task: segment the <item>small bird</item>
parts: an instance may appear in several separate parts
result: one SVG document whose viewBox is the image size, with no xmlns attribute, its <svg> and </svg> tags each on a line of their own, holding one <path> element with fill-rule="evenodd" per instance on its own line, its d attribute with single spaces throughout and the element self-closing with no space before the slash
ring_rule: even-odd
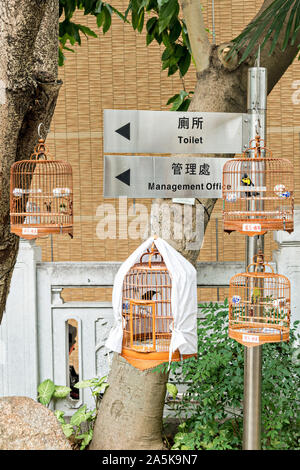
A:
<svg viewBox="0 0 300 470">
<path fill-rule="evenodd" d="M 44 203 L 46 207 L 47 212 L 51 212 L 51 207 L 52 201 L 48 202 L 49 203 L 46 202 Z"/>
<path fill-rule="evenodd" d="M 249 176 L 245 173 L 242 178 L 241 181 L 242 185 L 248 187 L 254 186 L 254 185 Z M 245 193 L 246 197 L 257 196 L 260 194 L 256 192 L 247 192 Z"/>
<path fill-rule="evenodd" d="M 150 291 L 146 291 L 142 296 L 142 300 L 152 300 L 152 299 L 156 294 L 160 293 L 160 291 L 148 290 Z"/>
<path fill-rule="evenodd" d="M 67 213 L 66 209 L 66 205 L 63 203 L 61 203 L 59 207 L 59 209 L 61 213 L 65 214 Z"/>
<path fill-rule="evenodd" d="M 261 291 L 259 287 L 255 287 L 253 290 L 251 301 L 252 304 L 256 304 L 258 300 L 261 296 Z"/>
</svg>

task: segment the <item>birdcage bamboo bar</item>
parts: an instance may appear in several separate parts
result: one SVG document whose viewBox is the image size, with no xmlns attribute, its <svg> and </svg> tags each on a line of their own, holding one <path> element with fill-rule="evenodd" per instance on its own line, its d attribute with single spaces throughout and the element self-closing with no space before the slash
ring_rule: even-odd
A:
<svg viewBox="0 0 300 470">
<path fill-rule="evenodd" d="M 268 230 L 284 230 L 291 233 L 294 228 L 293 216 L 294 200 L 294 171 L 291 162 L 286 159 L 272 158 L 272 152 L 263 145 L 261 139 L 257 136 L 253 145 L 250 141 L 250 146 L 244 153 L 242 158 L 236 158 L 225 163 L 223 170 L 223 211 L 224 231 L 229 233 L 233 231 L 237 231 L 249 236 L 265 234 Z M 254 158 L 246 158 L 247 153 L 251 151 L 255 153 Z M 266 152 L 266 157 L 261 156 L 262 151 Z"/>
<path fill-rule="evenodd" d="M 229 294 L 229 336 L 248 347 L 261 345 L 265 343 L 285 341 L 289 340 L 290 314 L 290 282 L 287 277 L 273 272 L 273 268 L 263 260 L 263 254 L 260 253 L 254 257 L 253 263 L 249 265 L 246 272 L 237 274 L 230 279 Z M 265 272 L 266 267 L 270 268 L 271 272 Z M 250 272 L 251 266 L 254 266 L 254 271 Z"/>
<path fill-rule="evenodd" d="M 35 238 L 56 233 L 68 233 L 72 238 L 73 234 L 73 197 L 72 166 L 67 162 L 48 159 L 49 151 L 42 138 L 39 142 L 29 160 L 22 160 L 15 163 L 11 166 L 10 187 L 10 214 L 11 232 L 23 238 Z"/>
</svg>

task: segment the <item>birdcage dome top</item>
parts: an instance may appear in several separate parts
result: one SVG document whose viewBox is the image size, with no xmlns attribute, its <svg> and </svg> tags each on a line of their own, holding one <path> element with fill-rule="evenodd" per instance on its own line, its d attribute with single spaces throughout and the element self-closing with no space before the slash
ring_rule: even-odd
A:
<svg viewBox="0 0 300 470">
<path fill-rule="evenodd" d="M 121 266 L 115 278 L 112 298 L 113 310 L 115 322 L 105 346 L 110 350 L 121 353 L 122 349 L 123 334 L 122 311 L 122 291 L 124 279 L 130 272 L 132 268 L 146 271 L 158 269 L 162 269 L 167 270 L 172 280 L 171 301 L 173 320 L 171 341 L 169 350 L 171 355 L 178 348 L 181 354 L 195 354 L 197 351 L 197 277 L 195 268 L 179 253 L 170 245 L 165 241 L 160 238 L 151 237 L 137 248 L 125 262 Z M 162 261 L 156 263 L 152 259 L 149 266 L 149 259 L 144 261 L 143 256 L 147 255 L 151 256 L 150 249 L 153 243 L 157 249 L 157 253 L 162 257 Z"/>
</svg>

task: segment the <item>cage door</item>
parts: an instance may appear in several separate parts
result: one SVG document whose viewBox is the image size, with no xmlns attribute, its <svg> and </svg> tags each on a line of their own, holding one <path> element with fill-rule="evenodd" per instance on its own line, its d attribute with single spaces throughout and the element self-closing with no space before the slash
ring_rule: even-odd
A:
<svg viewBox="0 0 300 470">
<path fill-rule="evenodd" d="M 141 300 L 130 300 L 130 345 L 131 349 L 141 352 L 150 352 L 156 351 L 156 340 L 155 317 L 156 310 L 155 309 L 155 303 Z"/>
</svg>

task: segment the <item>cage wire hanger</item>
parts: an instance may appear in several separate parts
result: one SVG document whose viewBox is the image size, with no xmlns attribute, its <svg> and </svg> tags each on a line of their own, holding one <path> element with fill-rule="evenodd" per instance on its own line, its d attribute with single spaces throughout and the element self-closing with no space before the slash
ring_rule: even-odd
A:
<svg viewBox="0 0 300 470">
<path fill-rule="evenodd" d="M 47 130 L 45 125 L 42 121 L 38 126 L 38 136 L 39 138 L 44 140 L 46 139 L 48 134 L 49 134 L 50 130 L 50 129 Z M 42 125 L 44 127 L 46 134 L 46 135 L 45 139 L 43 139 L 43 137 L 41 133 L 41 129 Z"/>
</svg>

